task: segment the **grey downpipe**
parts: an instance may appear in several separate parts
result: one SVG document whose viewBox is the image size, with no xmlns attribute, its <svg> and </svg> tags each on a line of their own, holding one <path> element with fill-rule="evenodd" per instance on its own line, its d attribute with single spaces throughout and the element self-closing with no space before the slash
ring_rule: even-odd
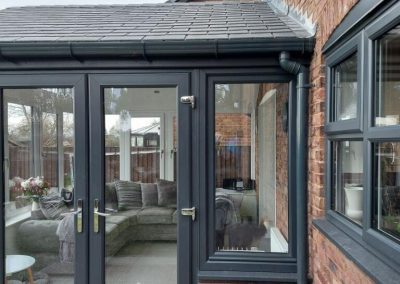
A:
<svg viewBox="0 0 400 284">
<path fill-rule="evenodd" d="M 296 107 L 296 141 L 295 146 L 296 160 L 296 166 L 295 183 L 297 187 L 296 190 L 296 206 L 298 211 L 296 212 L 297 236 L 297 243 L 296 247 L 297 255 L 297 277 L 298 283 L 307 283 L 308 261 L 308 241 L 307 234 L 308 230 L 307 213 L 307 139 L 308 117 L 308 95 L 310 86 L 309 81 L 309 69 L 303 65 L 295 61 L 290 60 L 290 56 L 288 52 L 281 52 L 279 60 L 282 69 L 297 76 Z"/>
</svg>

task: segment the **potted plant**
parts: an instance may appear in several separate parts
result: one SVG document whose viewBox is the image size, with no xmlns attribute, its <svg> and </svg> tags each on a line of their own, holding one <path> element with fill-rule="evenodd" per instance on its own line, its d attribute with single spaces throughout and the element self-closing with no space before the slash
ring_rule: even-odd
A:
<svg viewBox="0 0 400 284">
<path fill-rule="evenodd" d="M 25 198 L 26 198 L 32 202 L 32 211 L 37 210 L 39 209 L 39 205 L 38 203 L 41 197 L 48 194 L 49 186 L 48 182 L 44 181 L 44 177 L 30 177 L 30 178 L 22 182 L 21 185 L 23 189 L 23 193 Z"/>
</svg>

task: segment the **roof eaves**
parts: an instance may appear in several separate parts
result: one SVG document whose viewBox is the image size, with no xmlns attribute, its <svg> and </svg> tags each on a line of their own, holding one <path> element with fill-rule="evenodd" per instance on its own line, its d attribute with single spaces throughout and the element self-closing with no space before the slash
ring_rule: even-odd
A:
<svg viewBox="0 0 400 284">
<path fill-rule="evenodd" d="M 283 50 L 303 53 L 308 54 L 312 53 L 315 42 L 314 38 L 267 38 L 265 39 L 256 39 L 188 40 L 183 40 L 159 41 L 155 40 L 141 41 L 101 41 L 91 42 L 87 41 L 73 42 L 0 42 L 0 60 L 6 60 L 42 58 L 71 58 L 76 59 L 97 58 L 137 58 L 141 57 L 145 59 L 153 57 L 169 57 L 206 56 L 231 55 L 246 55 L 265 54 L 273 52 L 279 52 Z"/>
</svg>

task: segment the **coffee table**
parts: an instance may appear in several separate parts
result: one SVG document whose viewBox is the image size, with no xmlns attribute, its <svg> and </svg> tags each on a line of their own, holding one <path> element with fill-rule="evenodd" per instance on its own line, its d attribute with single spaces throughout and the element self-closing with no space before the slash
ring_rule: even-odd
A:
<svg viewBox="0 0 400 284">
<path fill-rule="evenodd" d="M 27 271 L 28 276 L 28 280 L 30 284 L 34 284 L 33 277 L 33 275 L 31 267 L 33 266 L 35 262 L 35 258 L 25 255 L 6 255 L 6 277 L 10 276 L 15 273 L 25 270 Z M 5 283 L 7 283 L 7 280 L 5 280 Z"/>
</svg>

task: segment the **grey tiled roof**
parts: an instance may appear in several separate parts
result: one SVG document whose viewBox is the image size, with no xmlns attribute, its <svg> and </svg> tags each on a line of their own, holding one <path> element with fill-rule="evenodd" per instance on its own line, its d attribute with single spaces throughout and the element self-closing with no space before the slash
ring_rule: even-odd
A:
<svg viewBox="0 0 400 284">
<path fill-rule="evenodd" d="M 46 6 L 10 8 L 0 11 L 0 42 L 35 42 L 128 41 L 179 41 L 225 39 L 298 38 L 307 38 L 312 36 L 308 32 L 290 18 L 284 15 L 278 15 L 265 3 L 218 3 L 170 3 L 153 5 L 71 6 Z"/>
</svg>

